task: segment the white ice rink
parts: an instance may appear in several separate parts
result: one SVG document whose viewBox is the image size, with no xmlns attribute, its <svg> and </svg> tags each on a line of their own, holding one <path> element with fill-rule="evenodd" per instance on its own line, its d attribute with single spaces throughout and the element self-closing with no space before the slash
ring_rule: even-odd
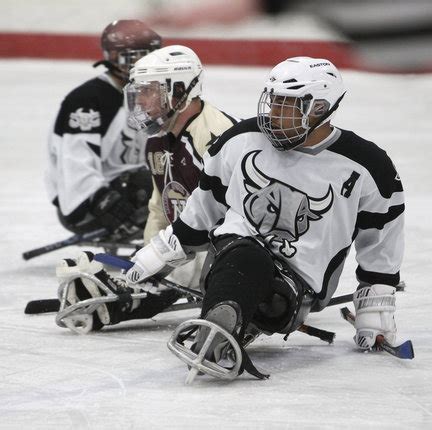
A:
<svg viewBox="0 0 432 430">
<path fill-rule="evenodd" d="M 352 338 L 355 330 L 340 318 L 337 306 L 310 317 L 307 323 L 338 333 L 332 346 L 301 333 L 293 334 L 286 343 L 280 335 L 259 338 L 250 348 L 250 357 L 259 368 L 271 374 L 270 380 L 260 381 L 244 375 L 230 384 L 207 377 L 197 378 L 193 386 L 185 386 L 186 367 L 165 346 L 173 328 L 180 322 L 197 314 L 193 310 L 161 315 L 153 319 L 124 323 L 87 336 L 78 336 L 55 325 L 54 315 L 26 316 L 22 311 L 29 300 L 55 297 L 57 287 L 53 269 L 60 258 L 76 256 L 78 248 L 71 247 L 24 262 L 21 258 L 21 252 L 70 236 L 57 222 L 53 208 L 47 200 L 42 180 L 48 130 L 63 96 L 95 72 L 88 63 L 0 60 L 0 145 L 0 429 L 237 429 L 337 429 L 341 428 L 432 429 L 432 172 L 432 126 L 431 122 L 432 76 L 373 75 L 344 71 L 348 92 L 334 123 L 374 141 L 387 151 L 398 167 L 406 192 L 406 254 L 401 274 L 408 290 L 397 294 L 398 343 L 410 338 L 413 342 L 416 356 L 412 361 L 398 360 L 386 354 L 367 354 L 356 351 Z M 205 85 L 206 98 L 226 111 L 242 117 L 253 117 L 266 69 L 210 67 L 207 71 Z M 349 258 L 337 295 L 353 291 L 355 287 L 354 260 Z"/>
</svg>

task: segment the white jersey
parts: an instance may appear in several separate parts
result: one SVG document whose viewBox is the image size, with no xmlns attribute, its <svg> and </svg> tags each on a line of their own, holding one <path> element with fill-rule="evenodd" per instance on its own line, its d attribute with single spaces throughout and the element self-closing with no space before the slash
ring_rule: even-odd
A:
<svg viewBox="0 0 432 430">
<path fill-rule="evenodd" d="M 152 173 L 154 186 L 152 196 L 149 205 L 149 214 L 144 233 L 144 242 L 148 243 L 151 238 L 175 220 L 185 205 L 187 199 L 195 188 L 197 187 L 202 167 L 202 156 L 216 138 L 238 121 L 234 118 L 216 108 L 207 102 L 201 101 L 201 111 L 190 119 L 179 134 L 175 136 L 171 133 L 148 137 L 146 148 L 146 158 Z"/>
<path fill-rule="evenodd" d="M 145 165 L 145 134 L 134 131 L 126 125 L 126 112 L 123 106 L 123 96 L 121 90 L 106 73 L 86 82 L 67 95 L 63 101 L 48 142 L 49 162 L 45 181 L 50 200 L 59 207 L 63 215 L 67 216 L 102 187 L 106 186 L 121 173 Z"/>
<path fill-rule="evenodd" d="M 324 307 L 335 292 L 350 245 L 355 242 L 358 267 L 356 274 L 360 282 L 397 285 L 404 247 L 403 228 L 404 196 L 401 181 L 390 159 L 382 149 L 351 132 L 334 128 L 332 134 L 324 141 L 313 147 L 287 151 L 277 151 L 257 127 L 256 117 L 236 125 L 222 135 L 204 157 L 204 169 L 199 186 L 190 197 L 184 210 L 172 227 L 184 246 L 200 246 L 208 240 L 210 230 L 216 236 L 231 234 L 256 237 L 278 259 L 283 260 L 308 283 L 318 295 L 319 303 L 318 308 Z"/>
</svg>

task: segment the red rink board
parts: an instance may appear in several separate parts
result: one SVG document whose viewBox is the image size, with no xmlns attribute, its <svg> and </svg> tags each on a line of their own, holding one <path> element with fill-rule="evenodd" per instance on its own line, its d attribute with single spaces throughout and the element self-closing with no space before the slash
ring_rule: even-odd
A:
<svg viewBox="0 0 432 430">
<path fill-rule="evenodd" d="M 307 56 L 327 58 L 341 68 L 359 68 L 358 63 L 349 44 L 344 42 L 320 41 L 270 40 L 252 40 L 200 39 L 164 38 L 164 45 L 179 44 L 188 46 L 197 52 L 203 63 L 208 64 L 258 66 L 272 66 L 289 57 L 307 55 Z M 101 56 L 99 37 L 91 35 L 40 33 L 0 33 L 0 58 L 26 58 L 99 60 Z"/>
</svg>

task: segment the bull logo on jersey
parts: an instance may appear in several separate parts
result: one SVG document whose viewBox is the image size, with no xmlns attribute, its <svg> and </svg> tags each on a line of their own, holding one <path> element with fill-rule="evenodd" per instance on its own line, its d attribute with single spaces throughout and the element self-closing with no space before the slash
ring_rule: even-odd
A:
<svg viewBox="0 0 432 430">
<path fill-rule="evenodd" d="M 323 214 L 329 210 L 332 205 L 334 197 L 333 190 L 330 184 L 327 192 L 324 196 L 317 198 L 309 196 L 303 192 L 289 185 L 267 176 L 257 168 L 255 160 L 260 151 L 252 151 L 246 155 L 242 162 L 242 167 L 245 188 L 248 193 L 243 202 L 245 214 L 249 222 L 255 229 L 272 246 L 277 246 L 280 252 L 286 257 L 293 257 L 297 250 L 291 243 L 298 241 L 299 237 L 307 232 L 311 221 L 321 220 Z"/>
<path fill-rule="evenodd" d="M 84 108 L 80 108 L 71 113 L 69 119 L 69 126 L 72 128 L 78 128 L 82 131 L 89 131 L 93 128 L 100 127 L 101 123 L 100 117 L 100 113 L 91 109 L 89 112 L 84 112 Z"/>
</svg>

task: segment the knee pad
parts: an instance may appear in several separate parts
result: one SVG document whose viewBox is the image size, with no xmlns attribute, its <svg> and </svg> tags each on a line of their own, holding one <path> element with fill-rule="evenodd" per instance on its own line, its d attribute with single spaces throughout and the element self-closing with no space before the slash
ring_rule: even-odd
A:
<svg viewBox="0 0 432 430">
<path fill-rule="evenodd" d="M 249 239 L 239 238 L 230 243 L 217 254 L 206 280 L 206 291 L 203 303 L 203 316 L 211 308 L 218 303 L 228 301 L 236 302 L 240 306 L 245 324 L 247 325 L 260 302 L 262 302 L 271 291 L 270 287 L 274 274 L 274 267 L 273 262 L 267 251 L 261 246 Z"/>
<path fill-rule="evenodd" d="M 259 304 L 257 311 L 254 315 L 252 321 L 259 329 L 267 333 L 278 333 L 287 334 L 296 330 L 304 321 L 309 312 L 314 301 L 314 296 L 299 280 L 276 277 L 272 284 L 272 294 L 263 302 Z"/>
</svg>

